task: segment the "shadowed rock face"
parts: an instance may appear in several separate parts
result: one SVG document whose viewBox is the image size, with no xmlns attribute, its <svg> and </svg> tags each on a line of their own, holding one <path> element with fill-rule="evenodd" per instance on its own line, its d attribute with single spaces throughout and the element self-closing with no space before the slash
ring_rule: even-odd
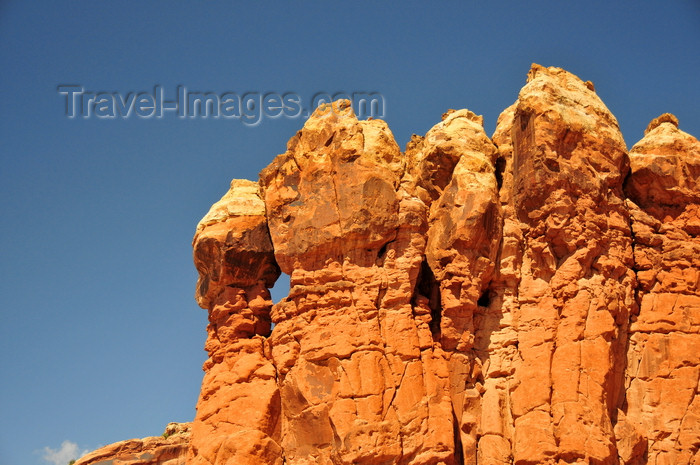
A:
<svg viewBox="0 0 700 465">
<path fill-rule="evenodd" d="M 402 153 L 383 120 L 358 121 L 346 100 L 319 108 L 255 182 L 238 180 L 198 225 L 193 244 L 199 279 L 195 298 L 209 313 L 205 375 L 189 442 L 188 465 L 288 464 L 521 465 L 533 464 L 670 465 L 700 463 L 700 402 L 698 398 L 700 339 L 700 146 L 696 139 L 678 129 L 678 121 L 668 113 L 652 121 L 643 139 L 628 153 L 616 120 L 594 91 L 593 85 L 563 70 L 533 65 L 516 102 L 502 113 L 492 138 L 485 135 L 481 117 L 467 110 L 450 110 L 424 137 L 414 136 Z M 289 296 L 273 306 L 268 291 L 282 270 L 291 276 Z"/>
</svg>

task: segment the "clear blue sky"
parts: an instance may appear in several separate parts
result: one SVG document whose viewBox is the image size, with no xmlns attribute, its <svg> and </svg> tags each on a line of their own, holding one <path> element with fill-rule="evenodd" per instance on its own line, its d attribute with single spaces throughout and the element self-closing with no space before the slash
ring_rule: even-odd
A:
<svg viewBox="0 0 700 465">
<path fill-rule="evenodd" d="M 190 242 L 197 222 L 226 190 L 231 177 L 254 179 L 302 125 L 303 119 L 278 118 L 250 127 L 235 119 L 125 118 L 65 118 L 65 98 L 56 91 L 59 84 L 78 84 L 91 91 L 150 92 L 156 84 L 173 96 L 178 85 L 210 92 L 294 92 L 306 98 L 320 91 L 377 91 L 386 99 L 386 119 L 402 148 L 413 133 L 424 134 L 448 108 L 467 108 L 484 115 L 487 132 L 493 132 L 497 115 L 516 98 L 532 62 L 563 67 L 596 84 L 597 91 L 620 122 L 628 147 L 640 139 L 648 121 L 664 112 L 675 112 L 683 130 L 700 136 L 700 4 L 697 0 L 657 1 L 519 2 L 294 2 L 36 1 L 0 1 L 1 166 L 0 279 L 0 465 L 43 465 L 46 446 L 57 451 L 66 439 L 82 450 L 129 438 L 160 434 L 168 421 L 191 421 L 202 376 L 206 315 L 193 301 L 196 272 L 192 264 Z"/>
</svg>

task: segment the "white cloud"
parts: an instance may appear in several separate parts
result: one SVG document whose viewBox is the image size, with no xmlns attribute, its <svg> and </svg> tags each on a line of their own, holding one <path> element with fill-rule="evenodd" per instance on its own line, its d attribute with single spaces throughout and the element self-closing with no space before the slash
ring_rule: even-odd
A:
<svg viewBox="0 0 700 465">
<path fill-rule="evenodd" d="M 78 459 L 87 453 L 87 450 L 80 450 L 77 444 L 66 439 L 61 445 L 60 449 L 53 449 L 49 447 L 44 447 L 44 454 L 42 458 L 48 462 L 57 465 L 67 465 L 72 460 Z"/>
</svg>

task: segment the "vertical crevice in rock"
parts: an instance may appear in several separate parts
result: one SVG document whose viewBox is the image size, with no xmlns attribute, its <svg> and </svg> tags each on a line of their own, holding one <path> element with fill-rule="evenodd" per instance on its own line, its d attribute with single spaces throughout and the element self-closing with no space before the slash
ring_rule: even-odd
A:
<svg viewBox="0 0 700 465">
<path fill-rule="evenodd" d="M 460 464 L 460 465 L 465 463 L 464 457 L 464 453 L 461 436 L 460 425 L 460 419 L 453 415 L 453 427 L 454 449 L 454 456 L 455 464 Z"/>
<path fill-rule="evenodd" d="M 506 160 L 503 156 L 499 156 L 496 160 L 495 165 L 495 173 L 497 184 L 497 188 L 500 192 L 500 190 L 503 186 L 503 174 L 506 168 Z"/>
<path fill-rule="evenodd" d="M 425 305 L 429 308 L 430 320 L 430 328 L 434 338 L 439 340 L 442 309 L 440 295 L 440 287 L 439 283 L 436 279 L 432 270 L 428 264 L 427 260 L 422 260 L 420 269 L 413 297 L 411 303 L 413 307 L 417 307 L 421 305 Z"/>
<path fill-rule="evenodd" d="M 477 305 L 481 307 L 489 307 L 490 305 L 491 300 L 490 295 L 490 291 L 488 288 L 482 292 L 481 295 L 477 301 Z"/>
</svg>

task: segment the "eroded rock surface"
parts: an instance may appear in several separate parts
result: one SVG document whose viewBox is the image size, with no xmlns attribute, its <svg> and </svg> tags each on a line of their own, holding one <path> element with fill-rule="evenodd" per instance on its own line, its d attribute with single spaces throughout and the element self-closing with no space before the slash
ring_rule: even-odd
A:
<svg viewBox="0 0 700 465">
<path fill-rule="evenodd" d="M 162 436 L 150 437 L 139 439 L 134 439 L 118 442 L 93 451 L 76 461 L 74 465 L 185 465 L 190 436 L 190 423 L 169 423 Z"/>
<path fill-rule="evenodd" d="M 358 121 L 346 100 L 320 107 L 256 181 L 236 181 L 197 226 L 193 256 L 199 273 L 196 298 L 209 315 L 205 374 L 186 462 L 195 465 L 363 465 L 533 465 L 537 464 L 654 465 L 700 464 L 700 357 L 700 148 L 696 139 L 678 129 L 678 120 L 668 113 L 652 121 L 643 139 L 628 152 L 616 121 L 591 84 L 561 69 L 534 65 L 515 103 L 502 113 L 492 138 L 485 134 L 481 117 L 465 109 L 448 111 L 424 136 L 414 135 L 402 153 L 385 121 Z M 290 275 L 290 295 L 273 306 L 268 291 L 281 271 Z"/>
</svg>

